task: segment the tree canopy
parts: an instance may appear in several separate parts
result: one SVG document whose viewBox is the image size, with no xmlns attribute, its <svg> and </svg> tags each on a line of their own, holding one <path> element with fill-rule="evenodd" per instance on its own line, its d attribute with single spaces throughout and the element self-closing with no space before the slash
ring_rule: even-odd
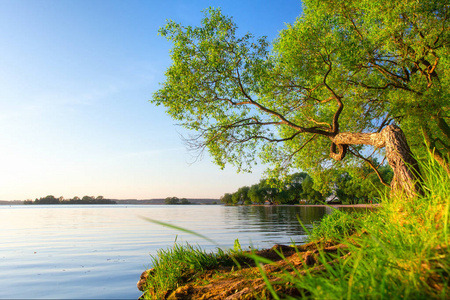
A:
<svg viewBox="0 0 450 300">
<path fill-rule="evenodd" d="M 247 186 L 240 187 L 236 192 L 224 194 L 221 198 L 222 202 L 229 205 L 244 204 L 263 204 L 267 202 L 273 204 L 299 204 L 300 200 L 307 200 L 313 203 L 322 203 L 325 201 L 325 197 L 318 191 L 313 188 L 313 182 L 309 174 L 303 173 L 295 173 L 288 176 L 282 180 L 268 179 L 261 179 L 260 182 L 249 187 Z"/>
<path fill-rule="evenodd" d="M 368 163 L 374 171 L 379 167 L 370 156 L 377 149 L 385 147 L 387 160 L 394 170 L 393 186 L 400 185 L 405 189 L 411 189 L 418 172 L 404 166 L 415 164 L 403 134 L 405 133 L 412 148 L 420 157 L 429 146 L 440 164 L 449 171 L 450 135 L 449 119 L 450 63 L 450 8 L 447 1 L 429 0 L 376 1 L 372 0 L 345 1 L 341 0 L 303 0 L 303 13 L 294 24 L 289 24 L 271 44 L 264 37 L 256 38 L 251 33 L 237 36 L 237 25 L 219 9 L 208 9 L 199 27 L 185 26 L 170 20 L 159 32 L 174 44 L 171 53 L 173 63 L 166 72 L 166 80 L 153 96 L 152 102 L 166 107 L 169 114 L 183 126 L 198 133 L 189 138 L 190 146 L 199 150 L 207 149 L 220 167 L 229 162 L 240 170 L 249 170 L 257 160 L 271 164 L 274 175 L 301 168 L 315 175 L 334 167 Z"/>
<path fill-rule="evenodd" d="M 169 205 L 178 204 L 192 204 L 185 198 L 180 199 L 177 197 L 168 197 L 166 198 L 165 198 L 164 202 Z"/>
</svg>

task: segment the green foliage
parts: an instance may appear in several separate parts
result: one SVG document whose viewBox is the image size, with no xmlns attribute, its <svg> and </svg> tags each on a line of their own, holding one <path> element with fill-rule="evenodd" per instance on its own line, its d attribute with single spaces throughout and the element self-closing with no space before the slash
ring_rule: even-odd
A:
<svg viewBox="0 0 450 300">
<path fill-rule="evenodd" d="M 375 173 L 367 166 L 365 166 L 358 168 L 352 168 L 347 171 L 336 170 L 334 175 L 332 176 L 335 187 L 335 195 L 340 201 L 347 204 L 370 203 L 376 203 L 380 199 L 380 195 L 384 194 L 388 191 L 388 187 L 382 184 Z M 383 178 L 389 183 L 393 176 L 392 170 L 387 166 L 381 166 L 378 170 Z"/>
<path fill-rule="evenodd" d="M 265 202 L 266 196 L 265 189 L 262 188 L 263 182 L 260 182 L 260 184 L 255 184 L 250 187 L 248 194 L 249 198 L 252 203 L 258 204 L 262 204 Z"/>
<path fill-rule="evenodd" d="M 74 198 L 70 199 L 65 199 L 61 196 L 62 197 L 57 198 L 52 195 L 48 195 L 48 196 L 37 199 L 37 197 L 34 201 L 28 200 L 24 201 L 24 204 L 28 205 L 39 204 L 116 204 L 116 202 L 112 200 L 108 199 L 104 199 L 104 197 L 102 196 L 83 196 L 82 200 L 79 197 L 75 196 Z"/>
<path fill-rule="evenodd" d="M 306 176 L 304 180 L 302 185 L 303 189 L 302 196 L 309 201 L 313 203 L 323 203 L 325 202 L 325 198 L 323 194 L 318 191 L 314 188 L 314 184 L 313 180 L 310 176 Z"/>
<path fill-rule="evenodd" d="M 236 192 L 232 194 L 232 203 L 234 204 L 245 203 L 249 201 L 248 193 L 250 188 L 246 186 L 239 188 Z"/>
<path fill-rule="evenodd" d="M 225 204 L 229 205 L 233 204 L 232 198 L 232 194 L 228 193 L 225 193 L 220 199 L 221 202 Z"/>
<path fill-rule="evenodd" d="M 190 201 L 189 202 L 186 198 L 182 198 L 180 201 L 180 204 L 191 204 Z"/>
<path fill-rule="evenodd" d="M 184 26 L 170 20 L 159 33 L 174 44 L 171 51 L 172 63 L 166 73 L 166 79 L 151 101 L 157 105 L 164 105 L 171 116 L 186 128 L 196 131 L 198 135 L 189 140 L 193 149 L 208 150 L 217 164 L 222 167 L 227 163 L 234 165 L 240 171 L 248 171 L 258 160 L 273 165 L 270 173 L 274 178 L 288 174 L 290 169 L 305 169 L 312 177 L 333 175 L 327 171 L 334 167 L 347 169 L 360 164 L 361 153 L 367 156 L 370 145 L 363 145 L 357 141 L 353 142 L 345 162 L 336 162 L 330 159 L 331 138 L 342 132 L 377 132 L 386 125 L 396 124 L 402 127 L 414 150 L 422 158 L 427 152 L 422 138 L 432 148 L 441 165 L 447 165 L 450 148 L 449 104 L 450 78 L 450 14 L 447 1 L 437 0 L 418 1 L 414 0 L 394 1 L 352 0 L 304 0 L 303 13 L 294 24 L 288 24 L 272 44 L 248 34 L 237 36 L 237 26 L 230 17 L 224 16 L 219 9 L 208 9 L 199 27 Z M 317 185 L 328 182 L 327 178 L 315 181 Z"/>
<path fill-rule="evenodd" d="M 240 243 L 238 239 L 237 238 L 234 242 L 233 250 L 235 253 L 239 253 L 243 251 L 242 250 Z"/>
<path fill-rule="evenodd" d="M 235 36 L 237 27 L 230 18 L 223 16 L 219 10 L 210 9 L 205 14 L 201 27 L 182 26 L 172 21 L 168 22 L 166 26 L 160 30 L 160 34 L 173 42 L 174 46 L 171 51 L 173 63 L 166 73 L 167 80 L 161 89 L 155 93 L 152 101 L 158 105 L 162 104 L 166 106 L 169 114 L 187 128 L 202 131 L 207 139 L 215 140 L 207 145 L 209 149 L 214 154 L 215 162 L 221 166 L 227 161 L 235 163 L 239 169 L 245 169 L 244 163 L 254 161 L 254 155 L 250 155 L 239 141 L 230 142 L 229 138 L 234 134 L 222 132 L 220 125 L 237 123 L 236 132 L 240 136 L 238 123 L 243 119 L 247 119 L 245 123 L 252 122 L 250 118 L 254 114 L 249 108 L 244 106 L 236 112 L 233 108 L 233 100 L 218 100 L 218 98 L 231 99 L 241 98 L 242 92 L 235 77 L 237 70 L 240 74 L 241 83 L 253 90 L 258 90 L 259 79 L 265 71 L 268 44 L 263 37 L 255 41 L 252 35 L 248 34 L 240 38 Z M 254 128 L 245 128 L 241 138 L 248 134 L 259 134 L 258 126 Z M 257 142 L 250 140 L 248 146 L 255 147 Z M 231 152 L 223 151 L 225 146 Z"/>
<path fill-rule="evenodd" d="M 332 214 L 325 216 L 321 221 L 314 224 L 314 229 L 309 237 L 309 240 L 314 241 L 323 238 L 326 240 L 342 240 L 358 231 L 361 231 L 363 219 L 368 217 L 366 213 L 359 213 L 355 212 L 349 213 L 338 210 L 334 210 Z"/>
<path fill-rule="evenodd" d="M 323 73 L 329 62 L 334 65 L 327 78 L 328 86 L 332 87 L 336 93 L 343 96 L 346 108 L 340 118 L 342 129 L 350 131 L 361 130 L 376 130 L 380 123 L 380 118 L 393 118 L 404 130 L 414 149 L 426 156 L 426 149 L 423 145 L 422 131 L 430 136 L 440 150 L 448 154 L 449 129 L 447 123 L 449 108 L 449 66 L 448 62 L 450 37 L 449 30 L 449 9 L 447 1 L 340 1 L 328 1 L 308 0 L 304 2 L 304 15 L 281 33 L 275 44 L 275 53 L 284 60 L 280 66 L 288 78 L 297 76 L 296 82 L 304 86 L 319 86 L 314 92 L 316 98 L 321 99 L 320 95 L 327 92 L 327 87 L 318 85 L 323 79 Z M 316 106 L 318 113 L 325 117 L 327 112 Z"/>
<path fill-rule="evenodd" d="M 351 254 L 348 258 L 326 268 L 323 272 L 299 276 L 288 274 L 284 277 L 285 281 L 293 283 L 305 299 L 405 299 L 409 298 L 420 299 L 448 299 L 450 292 L 449 280 L 450 268 L 449 230 L 450 198 L 450 179 L 445 170 L 434 159 L 430 158 L 420 165 L 425 177 L 426 194 L 412 201 L 406 201 L 402 198 L 384 199 L 381 206 L 372 212 L 362 214 L 336 212 L 323 219 L 320 225 L 314 227 L 310 240 L 316 240 L 321 238 L 334 240 L 346 244 Z M 319 260 L 326 264 L 328 260 L 325 255 L 319 255 Z"/>
<path fill-rule="evenodd" d="M 49 195 L 47 196 L 39 199 L 35 199 L 34 204 L 60 204 L 60 199 L 53 196 L 53 195 Z"/>
<path fill-rule="evenodd" d="M 164 202 L 166 203 L 164 204 L 171 205 L 178 204 L 182 204 L 186 205 L 187 204 L 192 204 L 185 198 L 180 199 L 176 197 L 167 197 Z"/>
<path fill-rule="evenodd" d="M 221 201 L 226 204 L 237 204 L 241 203 L 248 204 L 264 204 L 266 201 L 273 204 L 298 204 L 300 200 L 305 199 L 312 202 L 326 201 L 324 197 L 321 193 L 314 189 L 312 179 L 305 173 L 296 173 L 288 176 L 283 180 L 267 179 L 263 179 L 257 184 L 255 184 L 250 187 L 242 187 L 233 193 L 227 193 L 221 197 Z"/>
<path fill-rule="evenodd" d="M 248 204 L 263 204 L 267 201 L 271 203 L 282 204 L 298 204 L 301 200 L 305 200 L 313 204 L 323 204 L 331 194 L 342 203 L 347 204 L 370 203 L 375 203 L 379 201 L 381 194 L 387 192 L 388 187 L 382 185 L 376 174 L 368 166 L 348 168 L 348 171 L 338 170 L 328 170 L 332 174 L 319 175 L 315 179 L 320 181 L 325 176 L 327 180 L 327 187 L 321 191 L 320 187 L 323 188 L 324 182 L 316 184 L 312 177 L 303 172 L 289 175 L 282 180 L 268 179 L 263 179 L 257 184 L 252 185 L 250 188 L 246 187 L 242 187 L 236 193 L 227 193 L 220 198 L 222 202 L 229 205 L 241 203 Z M 385 166 L 381 166 L 377 169 L 388 182 L 392 179 L 393 173 L 389 167 Z"/>
<path fill-rule="evenodd" d="M 450 251 L 449 247 L 450 211 L 450 178 L 431 153 L 427 160 L 420 162 L 425 184 L 425 194 L 412 201 L 407 201 L 397 193 L 397 198 L 383 199 L 382 204 L 375 210 L 361 214 L 336 211 L 314 227 L 310 240 L 333 240 L 340 243 L 348 254 L 340 258 L 319 251 L 317 258 L 322 265 L 280 274 L 276 274 L 276 281 L 270 279 L 263 265 L 272 263 L 268 259 L 252 254 L 244 255 L 254 259 L 268 290 L 274 299 L 291 299 L 291 297 L 277 293 L 277 285 L 296 289 L 303 299 L 448 299 L 450 294 Z M 174 245 L 173 249 L 159 251 L 157 257 L 153 257 L 154 268 L 149 279 L 149 289 L 159 298 L 163 297 L 160 293 L 175 289 L 179 283 L 188 281 L 206 269 L 225 264 L 231 265 L 237 262 L 233 255 L 242 254 L 239 241 L 235 240 L 234 251 L 226 253 L 220 249 L 217 254 L 208 254 L 195 247 Z M 148 298 L 150 294 L 143 294 Z"/>
<path fill-rule="evenodd" d="M 198 247 L 191 246 L 190 244 L 182 245 L 175 243 L 173 247 L 165 250 L 164 249 L 158 250 L 157 255 L 152 257 L 152 262 L 153 268 L 147 282 L 147 289 L 151 293 L 143 293 L 144 299 L 150 299 L 150 294 L 154 296 L 154 299 L 163 299 L 164 293 L 168 290 L 172 290 L 177 288 L 179 284 L 194 277 L 207 269 L 211 269 L 220 265 L 232 265 L 233 261 L 228 253 L 221 251 L 214 253 L 208 253 Z"/>
</svg>

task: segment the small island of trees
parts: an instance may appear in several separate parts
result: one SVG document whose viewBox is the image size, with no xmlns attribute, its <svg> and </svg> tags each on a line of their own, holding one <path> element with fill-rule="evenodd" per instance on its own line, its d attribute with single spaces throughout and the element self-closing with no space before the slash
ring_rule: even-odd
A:
<svg viewBox="0 0 450 300">
<path fill-rule="evenodd" d="M 176 197 L 167 197 L 164 202 L 168 205 L 181 204 L 183 205 L 190 204 L 192 203 L 190 202 L 185 198 L 180 199 Z"/>
<path fill-rule="evenodd" d="M 30 200 L 23 201 L 25 205 L 32 205 L 55 204 L 117 204 L 114 200 L 106 199 L 102 196 L 84 196 L 80 198 L 76 196 L 71 199 L 66 199 L 62 196 L 58 198 L 52 195 L 49 195 L 45 197 L 37 198 L 34 201 Z"/>
</svg>

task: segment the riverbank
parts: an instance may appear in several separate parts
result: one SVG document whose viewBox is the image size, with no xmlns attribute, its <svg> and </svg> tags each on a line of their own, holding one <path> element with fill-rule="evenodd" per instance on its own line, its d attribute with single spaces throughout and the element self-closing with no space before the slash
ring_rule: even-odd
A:
<svg viewBox="0 0 450 300">
<path fill-rule="evenodd" d="M 180 249 L 163 251 L 154 257 L 153 270 L 144 273 L 140 286 L 144 290 L 143 299 L 283 299 L 288 297 L 311 299 L 365 299 L 369 298 L 402 299 L 448 299 L 450 287 L 450 181 L 447 173 L 432 162 L 421 166 L 426 180 L 425 195 L 411 200 L 401 196 L 392 199 L 385 198 L 375 210 L 363 213 L 335 210 L 333 214 L 327 216 L 311 231 L 309 244 L 294 246 L 279 246 L 269 249 L 251 252 L 236 248 L 230 252 L 205 253 L 200 250 L 194 251 Z"/>
<path fill-rule="evenodd" d="M 346 259 L 349 255 L 348 247 L 344 244 L 338 244 L 324 240 L 317 242 L 312 242 L 298 246 L 275 245 L 270 249 L 230 253 L 231 260 L 224 258 L 216 266 L 201 271 L 190 269 L 183 270 L 182 277 L 185 281 L 180 281 L 177 288 L 165 290 L 150 288 L 147 283 L 150 277 L 156 276 L 155 269 L 144 271 L 137 284 L 138 289 L 144 292 L 142 299 L 210 299 L 214 300 L 251 299 L 273 299 L 265 281 L 273 285 L 273 290 L 278 294 L 288 295 L 292 297 L 301 295 L 288 284 L 276 284 L 283 281 L 282 277 L 287 272 L 293 274 L 308 267 L 315 266 L 307 272 L 316 273 L 326 268 L 324 264 L 320 263 L 318 255 L 324 251 L 330 255 L 335 255 L 339 257 L 329 262 L 328 266 Z M 182 251 L 190 251 L 188 246 Z M 203 254 L 214 257 L 215 254 Z M 261 277 L 262 271 L 266 278 Z"/>
<path fill-rule="evenodd" d="M 250 206 L 264 206 L 269 207 L 276 206 L 297 207 L 321 207 L 342 208 L 367 208 L 371 209 L 372 208 L 376 208 L 380 206 L 381 205 L 377 203 L 375 204 L 332 204 L 328 205 L 320 204 L 305 204 L 285 205 L 262 205 L 254 204 Z"/>
</svg>

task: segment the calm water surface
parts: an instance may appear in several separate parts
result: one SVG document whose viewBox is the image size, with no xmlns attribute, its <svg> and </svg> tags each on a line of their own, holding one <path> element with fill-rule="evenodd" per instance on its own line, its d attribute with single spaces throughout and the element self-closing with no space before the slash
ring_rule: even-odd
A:
<svg viewBox="0 0 450 300">
<path fill-rule="evenodd" d="M 251 245 L 256 248 L 266 248 L 276 244 L 303 243 L 307 236 L 297 220 L 297 214 L 307 228 L 312 228 L 312 222 L 320 220 L 324 215 L 331 212 L 330 208 L 316 207 L 297 207 L 257 206 L 251 207 L 199 206 L 131 205 L 91 206 L 69 205 L 43 206 L 0 206 L 0 299 L 137 299 L 142 293 L 135 287 L 140 275 L 146 269 L 151 267 L 150 255 L 155 255 L 158 249 L 171 247 L 175 240 L 197 244 L 207 250 L 214 250 L 218 246 L 199 238 L 147 222 L 140 217 L 146 217 L 169 223 L 198 232 L 216 241 L 222 249 L 232 248 L 237 237 L 243 249 Z"/>
</svg>

